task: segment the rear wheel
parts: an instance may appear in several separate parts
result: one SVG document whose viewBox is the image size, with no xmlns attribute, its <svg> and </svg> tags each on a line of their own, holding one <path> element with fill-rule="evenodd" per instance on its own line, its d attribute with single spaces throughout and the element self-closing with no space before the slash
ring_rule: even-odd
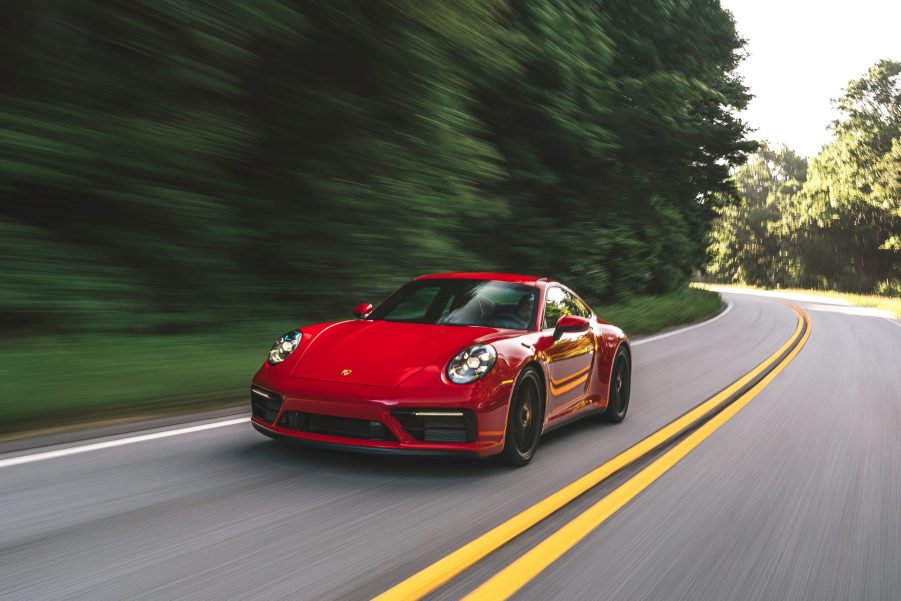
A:
<svg viewBox="0 0 901 601">
<path fill-rule="evenodd" d="M 623 421 L 628 410 L 631 388 L 631 367 L 629 355 L 624 349 L 620 348 L 616 352 L 611 378 L 607 409 L 602 416 L 603 421 L 614 423 L 619 423 Z"/>
<path fill-rule="evenodd" d="M 505 445 L 500 457 L 504 463 L 514 466 L 522 466 L 528 463 L 533 456 L 537 447 L 541 431 L 542 417 L 541 413 L 543 398 L 541 381 L 533 368 L 528 368 L 520 377 L 514 389 L 511 400 L 505 436 Z"/>
</svg>

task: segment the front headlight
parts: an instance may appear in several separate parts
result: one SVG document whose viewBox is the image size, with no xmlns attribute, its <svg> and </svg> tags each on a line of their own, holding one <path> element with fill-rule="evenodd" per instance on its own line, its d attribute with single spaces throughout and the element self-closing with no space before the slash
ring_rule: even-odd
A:
<svg viewBox="0 0 901 601">
<path fill-rule="evenodd" d="M 273 365 L 283 362 L 297 347 L 301 339 L 302 333 L 299 329 L 284 334 L 272 347 L 269 353 L 268 362 Z"/>
<path fill-rule="evenodd" d="M 457 354 L 449 363 L 446 370 L 447 375 L 450 381 L 457 384 L 466 384 L 478 380 L 490 371 L 496 360 L 496 350 L 489 344 L 480 344 L 469 347 Z"/>
</svg>

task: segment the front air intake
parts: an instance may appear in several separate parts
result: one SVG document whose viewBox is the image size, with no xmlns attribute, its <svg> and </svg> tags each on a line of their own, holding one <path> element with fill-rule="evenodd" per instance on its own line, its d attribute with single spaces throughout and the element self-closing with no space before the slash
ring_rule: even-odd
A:
<svg viewBox="0 0 901 601">
<path fill-rule="evenodd" d="M 347 438 L 353 438 L 376 441 L 396 442 L 394 435 L 379 421 L 349 418 L 294 411 L 286 411 L 280 420 L 279 426 L 304 432 Z"/>
<path fill-rule="evenodd" d="M 475 442 L 477 437 L 477 422 L 475 414 L 471 410 L 409 409 L 392 410 L 392 416 L 396 418 L 410 435 L 417 439 L 425 442 L 448 443 L 468 443 Z"/>
<path fill-rule="evenodd" d="M 252 387 L 251 392 L 251 399 L 252 415 L 270 423 L 274 422 L 282 405 L 283 400 L 280 395 L 260 389 L 256 387 Z"/>
</svg>

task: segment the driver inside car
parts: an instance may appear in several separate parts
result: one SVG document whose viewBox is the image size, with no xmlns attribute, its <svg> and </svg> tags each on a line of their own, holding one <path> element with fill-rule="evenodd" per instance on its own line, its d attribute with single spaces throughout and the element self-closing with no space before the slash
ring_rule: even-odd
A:
<svg viewBox="0 0 901 601">
<path fill-rule="evenodd" d="M 517 310 L 516 312 L 517 318 L 521 320 L 522 328 L 527 328 L 531 320 L 533 309 L 533 297 L 530 293 L 522 296 L 517 305 Z"/>
</svg>

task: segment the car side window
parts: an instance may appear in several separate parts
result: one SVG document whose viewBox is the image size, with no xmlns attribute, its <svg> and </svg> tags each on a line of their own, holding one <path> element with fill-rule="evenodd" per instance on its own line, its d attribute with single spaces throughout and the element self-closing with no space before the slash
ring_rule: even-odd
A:
<svg viewBox="0 0 901 601">
<path fill-rule="evenodd" d="M 591 317 L 592 313 L 591 309 L 578 297 L 572 296 L 575 305 L 579 312 L 574 314 L 587 318 Z"/>
<path fill-rule="evenodd" d="M 545 329 L 554 327 L 559 318 L 565 314 L 565 307 L 563 303 L 563 290 L 557 287 L 547 288 L 544 309 L 544 323 L 543 327 Z"/>
<path fill-rule="evenodd" d="M 591 314 L 585 304 L 576 297 L 558 286 L 547 289 L 544 312 L 544 328 L 553 328 L 561 316 L 568 315 L 572 315 L 589 318 Z"/>
</svg>

